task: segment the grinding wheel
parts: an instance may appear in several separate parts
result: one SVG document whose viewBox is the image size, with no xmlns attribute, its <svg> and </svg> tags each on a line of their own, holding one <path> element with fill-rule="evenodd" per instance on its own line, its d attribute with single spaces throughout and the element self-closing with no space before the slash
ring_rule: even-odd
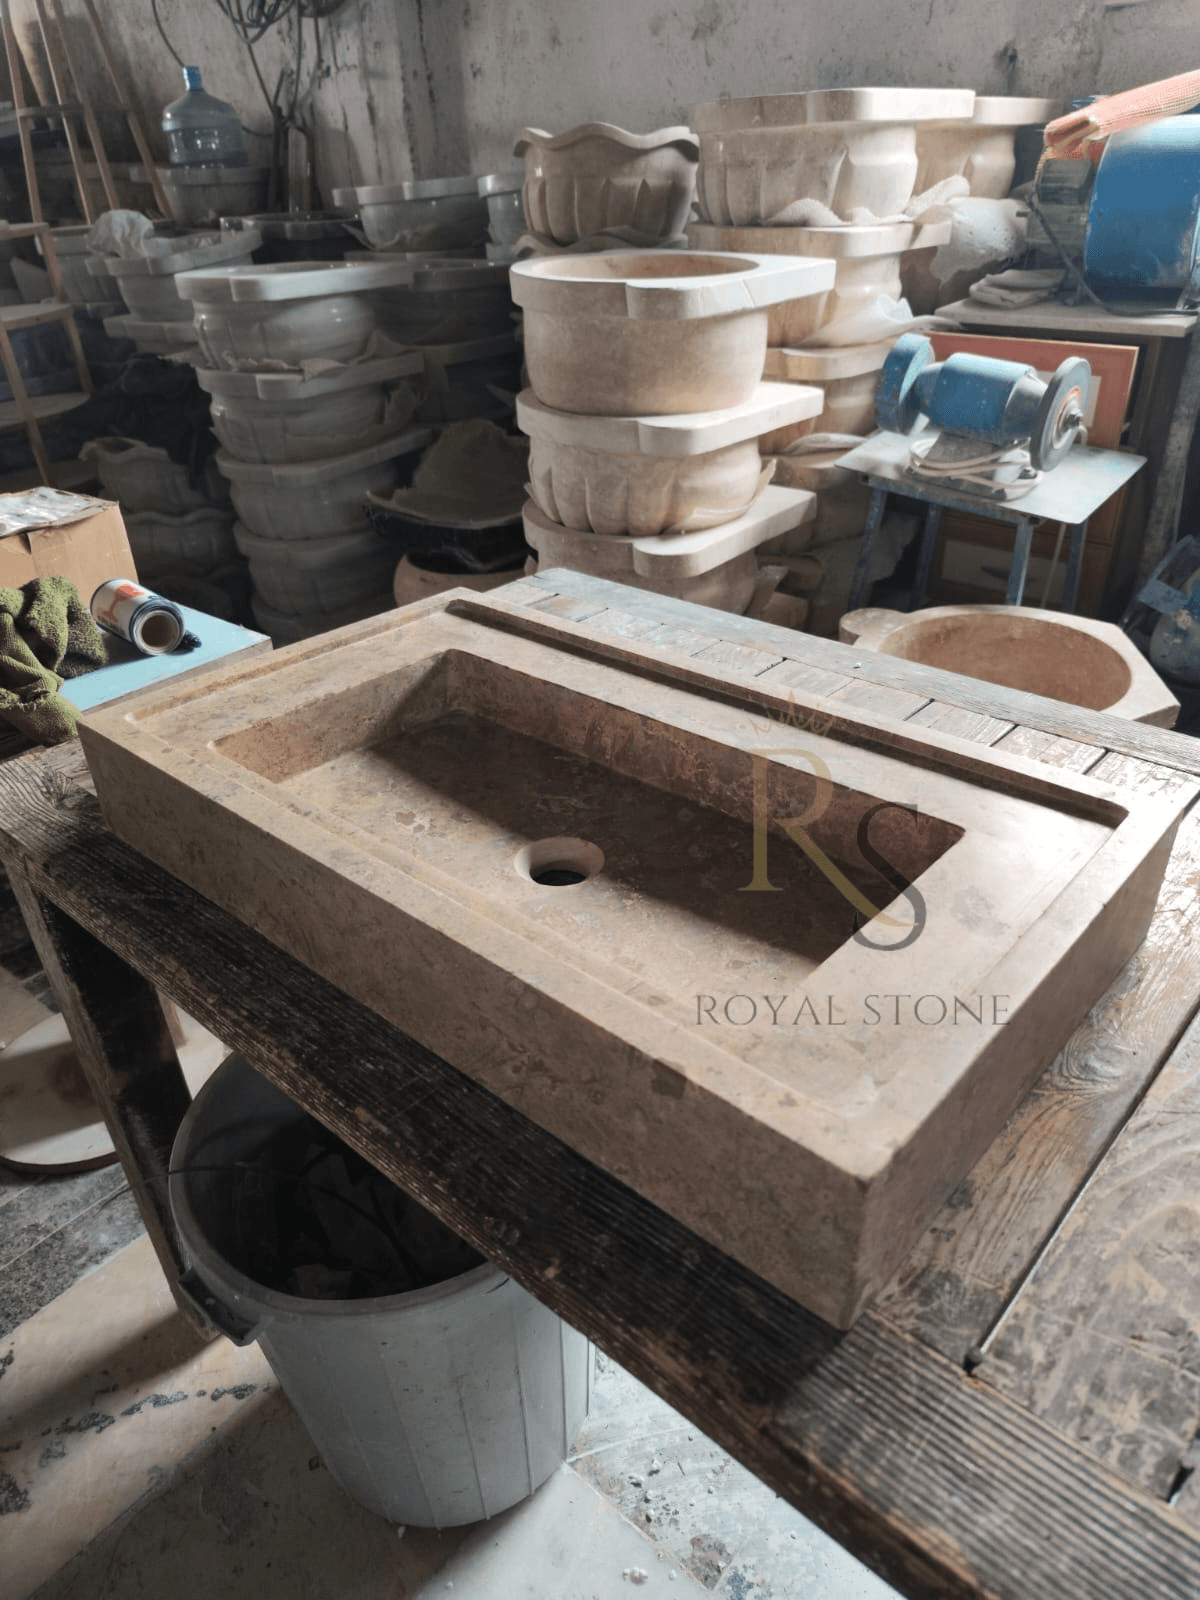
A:
<svg viewBox="0 0 1200 1600">
<path fill-rule="evenodd" d="M 898 338 L 885 360 L 876 390 L 876 414 L 879 427 L 887 431 L 907 433 L 914 427 L 921 412 L 916 386 L 918 378 L 933 357 L 933 348 L 929 340 L 920 334 L 908 333 Z"/>
<path fill-rule="evenodd" d="M 1050 380 L 1038 408 L 1029 445 L 1030 462 L 1034 469 L 1041 471 L 1049 470 L 1070 450 L 1082 429 L 1088 387 L 1091 379 L 1091 368 L 1085 359 L 1074 357 L 1063 360 Z"/>
</svg>

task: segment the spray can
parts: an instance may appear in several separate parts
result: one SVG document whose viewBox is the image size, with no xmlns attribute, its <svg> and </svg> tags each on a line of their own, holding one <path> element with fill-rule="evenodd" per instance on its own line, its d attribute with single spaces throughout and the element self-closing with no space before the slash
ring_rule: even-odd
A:
<svg viewBox="0 0 1200 1600">
<path fill-rule="evenodd" d="M 90 604 L 91 615 L 98 624 L 131 643 L 144 655 L 168 654 L 179 645 L 186 631 L 186 624 L 182 612 L 174 603 L 147 590 L 132 580 L 115 578 L 101 585 L 93 595 Z"/>
</svg>

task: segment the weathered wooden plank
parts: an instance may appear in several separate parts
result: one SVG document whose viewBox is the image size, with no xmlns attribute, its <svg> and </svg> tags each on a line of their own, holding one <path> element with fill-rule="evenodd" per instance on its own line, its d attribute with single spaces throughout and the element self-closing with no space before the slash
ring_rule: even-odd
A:
<svg viewBox="0 0 1200 1600">
<path fill-rule="evenodd" d="M 1200 1022 L 1194 1022 L 1089 1182 L 987 1346 L 977 1376 L 1032 1411 L 1132 1482 L 1161 1497 L 1167 1496 L 1200 1424 L 1200 1091 Z"/>
<path fill-rule="evenodd" d="M 873 1563 L 911 1596 L 1010 1600 L 1196 1600 L 1197 1584 L 1189 1554 L 1195 1534 L 1167 1507 L 1100 1467 L 1017 1405 L 989 1404 L 982 1386 L 868 1312 L 837 1349 L 806 1375 L 767 1430 L 793 1453 L 794 1471 L 828 1495 L 829 1515 L 814 1518 L 855 1550 L 864 1516 L 874 1522 L 879 1506 L 887 1506 L 893 1564 Z M 835 1469 L 843 1487 L 836 1499 L 827 1492 Z M 1076 1519 L 1086 1516 L 1086 1535 Z"/>
<path fill-rule="evenodd" d="M 787 659 L 906 690 L 924 698 L 952 705 L 1183 770 L 1190 770 L 1195 760 L 1195 744 L 1184 735 L 1043 697 L 965 677 L 919 663 L 883 655 L 757 620 L 716 611 L 705 613 L 718 637 L 778 651 Z M 544 583 L 550 592 L 583 596 L 635 614 L 657 616 L 661 622 L 676 622 L 688 628 L 698 627 L 696 606 L 558 568 L 522 583 Z M 500 600 L 521 585 L 513 584 L 497 594 Z"/>
<path fill-rule="evenodd" d="M 587 617 L 588 626 L 591 631 L 613 637 L 640 639 L 653 634 L 662 626 L 655 617 L 637 616 L 610 608 Z"/>
<path fill-rule="evenodd" d="M 1115 1596 L 1193 1596 L 1200 1591 L 1200 1539 L 1170 1512 L 1087 1459 L 1028 1413 L 872 1314 L 842 1338 L 448 1066 L 110 837 L 76 791 L 15 795 L 0 772 L 0 826 L 6 855 L 20 849 L 36 888 L 118 952 L 473 1242 L 910 1596 L 1010 1600 L 1111 1600 Z"/>
<path fill-rule="evenodd" d="M 985 745 L 993 744 L 1016 725 L 1011 721 L 933 700 L 905 719 L 911 723 L 932 728 L 938 731 Z"/>
<path fill-rule="evenodd" d="M 1097 765 L 1105 753 L 1103 749 L 1068 738 L 1026 726 L 1018 726 L 994 742 L 994 748 L 1006 755 L 1017 755 L 1062 768 L 1083 773 Z"/>
<path fill-rule="evenodd" d="M 967 1358 L 995 1323 L 1037 1255 L 1195 1010 L 1200 974 L 1200 812 L 1194 807 L 1181 825 L 1147 937 L 1118 980 L 1088 1016 L 942 1211 L 880 1301 L 890 1318 L 958 1362 Z M 1093 770 L 1093 776 L 1130 785 L 1139 777 L 1111 755 Z M 1149 793 L 1177 780 L 1146 768 L 1141 781 Z"/>
<path fill-rule="evenodd" d="M 171 1139 L 191 1099 L 156 990 L 116 954 L 42 895 L 20 862 L 7 860 L 11 883 L 33 942 L 67 1024 L 71 1039 L 123 1166 L 157 1255 L 185 1314 L 194 1325 L 208 1331 L 190 1302 L 176 1292 L 184 1263 L 171 1217 L 167 1184 Z"/>
<path fill-rule="evenodd" d="M 1200 1409 L 1196 1262 L 1200 1238 L 1196 1196 L 1200 1159 L 1196 1130 L 1200 1123 L 1200 1027 L 1195 1022 L 1098 1170 L 989 1348 L 986 1377 L 1005 1390 L 1033 1392 L 1061 1427 L 1158 1493 L 1167 1493 L 1180 1467 L 1191 1471 L 1197 1465 L 1196 1432 Z M 1048 1311 L 1055 1286 L 1079 1304 L 1078 1316 L 1065 1323 Z M 1042 1333 L 1051 1332 L 1057 1343 L 1043 1347 Z"/>
<path fill-rule="evenodd" d="M 591 599 L 570 594 L 554 594 L 548 598 L 536 602 L 529 608 L 576 621 L 584 621 L 608 608 L 607 601 L 599 599 Z"/>
<path fill-rule="evenodd" d="M 858 679 L 844 688 L 834 691 L 830 697 L 839 703 L 900 720 L 908 720 L 929 702 L 928 697 L 892 686 Z"/>
<path fill-rule="evenodd" d="M 848 675 L 788 657 L 762 675 L 762 682 L 768 686 L 797 689 L 807 694 L 828 697 L 840 690 L 850 687 L 854 680 Z"/>
<path fill-rule="evenodd" d="M 747 676 L 758 676 L 779 663 L 782 658 L 778 653 L 771 653 L 731 641 L 720 640 L 707 644 L 695 653 L 698 661 L 703 664 L 721 667 Z"/>
</svg>

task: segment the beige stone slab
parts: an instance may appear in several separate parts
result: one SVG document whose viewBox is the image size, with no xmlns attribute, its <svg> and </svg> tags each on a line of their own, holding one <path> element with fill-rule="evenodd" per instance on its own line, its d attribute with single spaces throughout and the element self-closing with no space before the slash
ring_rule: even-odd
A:
<svg viewBox="0 0 1200 1600">
<path fill-rule="evenodd" d="M 787 684 L 781 664 L 756 677 L 558 617 L 559 596 L 538 610 L 507 605 L 497 597 L 449 595 L 87 717 L 82 734 L 103 809 L 115 832 L 828 1321 L 846 1325 L 881 1283 L 1142 937 L 1185 797 L 1138 795 L 913 724 Z"/>
<path fill-rule="evenodd" d="M 0 1389 L 0 1466 L 7 1504 L 0 1544 L 4 1600 L 23 1600 L 135 1505 L 157 1492 L 181 1460 L 244 1409 L 259 1407 L 277 1386 L 258 1346 L 237 1348 L 224 1339 L 202 1344 L 177 1311 L 148 1239 L 142 1237 L 20 1326 L 1 1350 L 4 1383 Z"/>
</svg>

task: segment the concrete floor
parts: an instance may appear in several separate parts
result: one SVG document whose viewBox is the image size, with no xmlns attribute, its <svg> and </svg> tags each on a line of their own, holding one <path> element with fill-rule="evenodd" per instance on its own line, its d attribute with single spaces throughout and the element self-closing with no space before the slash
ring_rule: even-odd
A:
<svg viewBox="0 0 1200 1600">
<path fill-rule="evenodd" d="M 730 1600 L 887 1600 L 889 1589 L 619 1367 L 599 1356 L 593 1408 L 568 1461 L 530 1500 L 487 1523 L 447 1532 L 394 1528 L 349 1500 L 329 1476 L 257 1348 L 197 1340 L 177 1313 L 117 1166 L 73 1177 L 30 1178 L 0 1165 L 0 1588 L 5 1600 L 138 1600 L 215 1595 L 230 1600 L 433 1600 L 606 1600 L 638 1592 L 649 1600 L 710 1596 Z"/>
</svg>

